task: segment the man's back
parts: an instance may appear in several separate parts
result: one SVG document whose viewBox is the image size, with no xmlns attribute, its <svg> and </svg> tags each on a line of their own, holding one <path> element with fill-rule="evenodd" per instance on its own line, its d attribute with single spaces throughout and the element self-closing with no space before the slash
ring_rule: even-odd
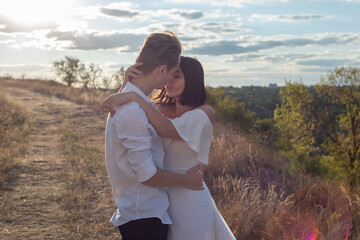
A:
<svg viewBox="0 0 360 240">
<path fill-rule="evenodd" d="M 167 195 L 164 188 L 153 187 L 145 185 L 141 183 L 152 177 L 156 172 L 156 168 L 163 168 L 163 160 L 164 154 L 161 140 L 154 129 L 149 123 L 143 110 L 135 103 L 128 103 L 117 109 L 114 117 L 108 117 L 106 132 L 106 167 L 113 191 L 113 195 L 118 208 L 111 221 L 116 227 L 129 221 L 142 218 L 157 217 L 161 219 L 163 223 L 170 225 L 171 221 L 167 213 L 169 204 Z M 126 91 L 140 91 L 134 85 L 129 84 Z"/>
</svg>

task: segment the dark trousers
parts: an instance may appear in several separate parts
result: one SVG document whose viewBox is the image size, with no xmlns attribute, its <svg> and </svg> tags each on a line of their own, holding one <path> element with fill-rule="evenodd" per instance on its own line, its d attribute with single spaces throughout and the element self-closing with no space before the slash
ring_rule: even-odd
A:
<svg viewBox="0 0 360 240">
<path fill-rule="evenodd" d="M 162 223 L 159 218 L 146 218 L 144 219 L 140 219 L 131 221 L 119 226 L 119 230 L 122 236 L 122 240 L 167 240 L 168 225 Z"/>
</svg>

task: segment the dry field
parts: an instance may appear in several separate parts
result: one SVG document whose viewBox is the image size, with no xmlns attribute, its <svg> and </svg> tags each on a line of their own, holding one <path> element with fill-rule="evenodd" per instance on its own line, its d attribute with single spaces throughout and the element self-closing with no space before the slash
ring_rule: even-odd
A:
<svg viewBox="0 0 360 240">
<path fill-rule="evenodd" d="M 26 146 L 25 153 L 16 159 L 17 165 L 11 172 L 11 181 L 7 182 L 6 189 L 2 188 L 0 192 L 0 239 L 120 239 L 120 236 L 115 228 L 110 224 L 109 220 L 114 210 L 115 206 L 111 196 L 111 189 L 107 177 L 103 161 L 104 154 L 103 150 L 105 122 L 98 113 L 86 106 L 77 104 L 69 101 L 36 93 L 24 88 L 6 87 L 2 84 L 2 88 L 12 102 L 27 110 L 33 123 Z"/>
<path fill-rule="evenodd" d="M 13 161 L 12 167 L 6 170 L 9 177 L 3 179 L 3 184 L 0 190 L 0 239 L 121 239 L 117 231 L 109 221 L 115 207 L 111 194 L 111 190 L 104 166 L 104 140 L 105 118 L 99 115 L 98 111 L 101 101 L 111 92 L 68 88 L 54 82 L 30 81 L 0 80 L 1 88 L 13 105 L 14 113 L 23 112 L 30 123 L 24 125 L 25 130 L 20 139 L 27 139 L 24 147 L 16 147 L 14 143 L 9 148 L 17 152 Z M 332 240 L 343 239 L 360 240 L 360 197 L 350 192 L 345 184 L 325 182 L 317 178 L 301 174 L 288 174 L 286 160 L 275 151 L 271 149 L 256 136 L 247 136 L 223 123 L 217 123 L 214 128 L 214 135 L 209 166 L 205 167 L 205 180 L 222 214 L 239 240 L 282 239 L 321 239 Z M 1 105 L 10 103 L 1 101 Z"/>
</svg>

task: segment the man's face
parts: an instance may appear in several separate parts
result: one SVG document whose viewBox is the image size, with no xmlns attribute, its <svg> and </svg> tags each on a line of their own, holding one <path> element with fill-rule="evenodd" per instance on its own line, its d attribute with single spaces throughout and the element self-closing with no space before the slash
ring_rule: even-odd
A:
<svg viewBox="0 0 360 240">
<path fill-rule="evenodd" d="M 178 62 L 176 66 L 167 71 L 166 73 L 161 76 L 161 81 L 160 81 L 158 86 L 156 87 L 159 89 L 163 88 L 163 87 L 173 79 L 174 75 L 178 70 L 180 66 L 180 55 L 178 61 Z"/>
</svg>

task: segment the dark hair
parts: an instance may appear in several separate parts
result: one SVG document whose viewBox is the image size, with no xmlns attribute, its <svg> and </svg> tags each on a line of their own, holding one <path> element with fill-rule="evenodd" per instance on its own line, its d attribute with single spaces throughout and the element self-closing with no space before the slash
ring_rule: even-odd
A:
<svg viewBox="0 0 360 240">
<path fill-rule="evenodd" d="M 151 33 L 145 40 L 142 48 L 138 57 L 137 62 L 143 62 L 143 65 L 138 68 L 145 75 L 150 73 L 157 67 L 164 64 L 167 66 L 167 71 L 174 67 L 178 64 L 179 57 L 182 51 L 182 46 L 179 40 L 175 34 L 169 31 L 165 31 L 161 33 Z"/>
<path fill-rule="evenodd" d="M 180 97 L 179 102 L 184 105 L 195 107 L 197 107 L 205 104 L 206 98 L 206 91 L 204 81 L 204 72 L 201 63 L 196 59 L 188 57 L 181 56 L 180 66 L 184 76 L 185 84 L 184 90 Z M 158 103 L 165 104 L 174 104 L 175 100 L 167 96 L 165 88 L 162 88 L 160 92 L 154 97 L 154 101 Z"/>
</svg>

